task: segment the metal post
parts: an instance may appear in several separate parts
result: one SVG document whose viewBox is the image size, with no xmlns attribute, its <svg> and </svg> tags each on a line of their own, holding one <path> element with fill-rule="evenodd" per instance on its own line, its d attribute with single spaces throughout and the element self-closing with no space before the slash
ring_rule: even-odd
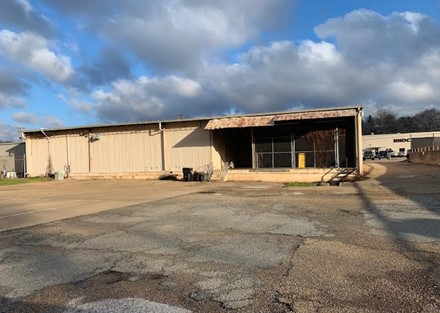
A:
<svg viewBox="0 0 440 313">
<path fill-rule="evenodd" d="M 296 167 L 295 150 L 295 138 L 293 134 L 291 134 L 291 154 L 292 164 L 292 168 L 295 168 Z"/>
<path fill-rule="evenodd" d="M 335 130 L 334 136 L 335 142 L 335 167 L 337 168 L 341 167 L 339 165 L 339 132 L 337 127 Z"/>
<path fill-rule="evenodd" d="M 256 159 L 255 146 L 254 130 L 255 129 L 251 128 L 251 136 L 252 152 L 252 168 L 255 169 L 256 169 L 257 166 L 256 161 L 257 157 Z"/>
<path fill-rule="evenodd" d="M 274 157 L 275 153 L 274 148 L 274 137 L 271 137 L 272 141 L 272 168 L 274 168 Z"/>
<path fill-rule="evenodd" d="M 314 164 L 314 168 L 315 168 L 317 167 L 316 162 L 316 148 L 315 141 L 313 141 L 313 148 Z"/>
<path fill-rule="evenodd" d="M 93 172 L 92 171 L 92 163 L 91 146 L 91 134 L 89 131 L 87 135 L 88 143 L 88 161 L 89 173 Z"/>
<path fill-rule="evenodd" d="M 23 177 L 26 177 L 26 154 L 23 154 Z"/>
</svg>

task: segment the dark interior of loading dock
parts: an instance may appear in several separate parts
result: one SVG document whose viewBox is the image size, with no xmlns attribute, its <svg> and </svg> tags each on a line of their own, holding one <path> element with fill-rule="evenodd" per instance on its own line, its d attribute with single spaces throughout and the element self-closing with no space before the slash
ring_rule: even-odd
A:
<svg viewBox="0 0 440 313">
<path fill-rule="evenodd" d="M 306 168 L 350 168 L 356 166 L 355 149 L 355 125 L 353 117 L 347 118 L 322 119 L 302 121 L 294 121 L 278 122 L 271 126 L 235 128 L 222 129 L 214 131 L 214 136 L 221 136 L 225 145 L 224 152 L 224 159 L 230 167 L 240 169 L 273 169 Z"/>
</svg>

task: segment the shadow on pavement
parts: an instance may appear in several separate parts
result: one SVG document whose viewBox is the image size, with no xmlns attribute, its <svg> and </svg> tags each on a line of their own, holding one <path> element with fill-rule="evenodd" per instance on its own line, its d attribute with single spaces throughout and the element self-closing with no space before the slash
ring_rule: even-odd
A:
<svg viewBox="0 0 440 313">
<path fill-rule="evenodd" d="M 69 309 L 64 306 L 54 305 L 44 303 L 37 303 L 33 301 L 15 300 L 8 298 L 0 296 L 0 313 L 19 313 L 23 312 L 42 313 L 61 313 Z"/>
<path fill-rule="evenodd" d="M 427 262 L 433 266 L 439 266 L 438 254 L 420 248 L 420 244 L 427 243 L 434 243 L 440 240 L 440 180 L 440 167 L 420 165 L 403 162 L 390 162 L 385 165 L 387 169 L 386 173 L 373 179 L 380 184 L 375 187 L 365 186 L 366 181 L 354 184 L 358 191 L 364 204 L 364 208 L 368 214 L 381 224 L 381 228 L 388 235 L 400 252 L 419 261 Z"/>
</svg>

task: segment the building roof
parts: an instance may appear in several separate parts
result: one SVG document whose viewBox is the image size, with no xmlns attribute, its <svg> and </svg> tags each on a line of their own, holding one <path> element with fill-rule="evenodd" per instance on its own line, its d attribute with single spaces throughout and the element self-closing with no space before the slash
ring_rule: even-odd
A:
<svg viewBox="0 0 440 313">
<path fill-rule="evenodd" d="M 344 108 L 339 110 L 311 111 L 291 112 L 277 113 L 269 115 L 259 116 L 229 117 L 211 119 L 206 126 L 205 129 L 211 130 L 215 129 L 230 128 L 256 127 L 267 126 L 272 126 L 277 122 L 304 120 L 314 119 L 333 118 L 355 116 L 357 113 L 358 108 Z"/>
<path fill-rule="evenodd" d="M 254 119 L 254 120 L 265 121 L 273 120 L 278 121 L 303 119 L 324 118 L 332 117 L 353 116 L 353 114 L 347 115 L 349 111 L 357 110 L 356 112 L 360 111 L 364 108 L 361 106 L 353 106 L 349 107 L 322 108 L 306 110 L 288 111 L 282 112 L 262 113 L 237 115 L 210 117 L 203 117 L 183 119 L 161 120 L 139 122 L 110 124 L 104 124 L 88 125 L 68 127 L 58 128 L 49 128 L 29 130 L 23 130 L 23 134 L 40 133 L 42 129 L 46 132 L 63 131 L 96 128 L 118 127 L 122 126 L 145 125 L 164 123 L 172 123 L 179 122 L 179 123 L 195 121 L 207 121 L 220 120 L 224 121 L 229 119 L 237 121 L 244 120 L 248 121 Z M 263 125 L 252 125 L 251 121 L 247 127 L 258 126 L 265 126 Z M 243 127 L 243 126 L 231 126 L 235 123 L 233 121 L 230 127 Z M 239 122 L 235 122 L 236 125 L 240 124 Z M 267 124 L 266 126 L 274 125 L 273 124 Z M 256 124 L 261 124 L 260 122 L 256 122 Z M 208 129 L 216 129 L 214 128 L 205 128 Z"/>
<path fill-rule="evenodd" d="M 435 131 L 414 132 L 393 133 L 383 134 L 367 134 L 363 135 L 363 139 L 366 140 L 372 140 L 383 139 L 405 137 L 412 138 L 427 137 L 440 136 L 440 130 Z"/>
</svg>

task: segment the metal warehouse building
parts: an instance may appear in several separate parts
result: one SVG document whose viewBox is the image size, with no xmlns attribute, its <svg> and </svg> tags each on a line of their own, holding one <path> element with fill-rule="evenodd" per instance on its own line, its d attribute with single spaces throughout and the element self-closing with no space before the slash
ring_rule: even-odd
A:
<svg viewBox="0 0 440 313">
<path fill-rule="evenodd" d="M 27 175 L 32 176 L 39 176 L 49 172 L 65 172 L 72 178 L 157 178 L 165 172 L 172 172 L 181 175 L 183 168 L 189 167 L 197 171 L 209 173 L 212 179 L 233 180 L 298 181 L 328 181 L 342 172 L 360 175 L 362 171 L 362 138 L 361 107 L 346 107 L 340 108 L 208 118 L 188 119 L 109 125 L 101 125 L 27 131 L 22 134 L 26 144 Z"/>
</svg>

